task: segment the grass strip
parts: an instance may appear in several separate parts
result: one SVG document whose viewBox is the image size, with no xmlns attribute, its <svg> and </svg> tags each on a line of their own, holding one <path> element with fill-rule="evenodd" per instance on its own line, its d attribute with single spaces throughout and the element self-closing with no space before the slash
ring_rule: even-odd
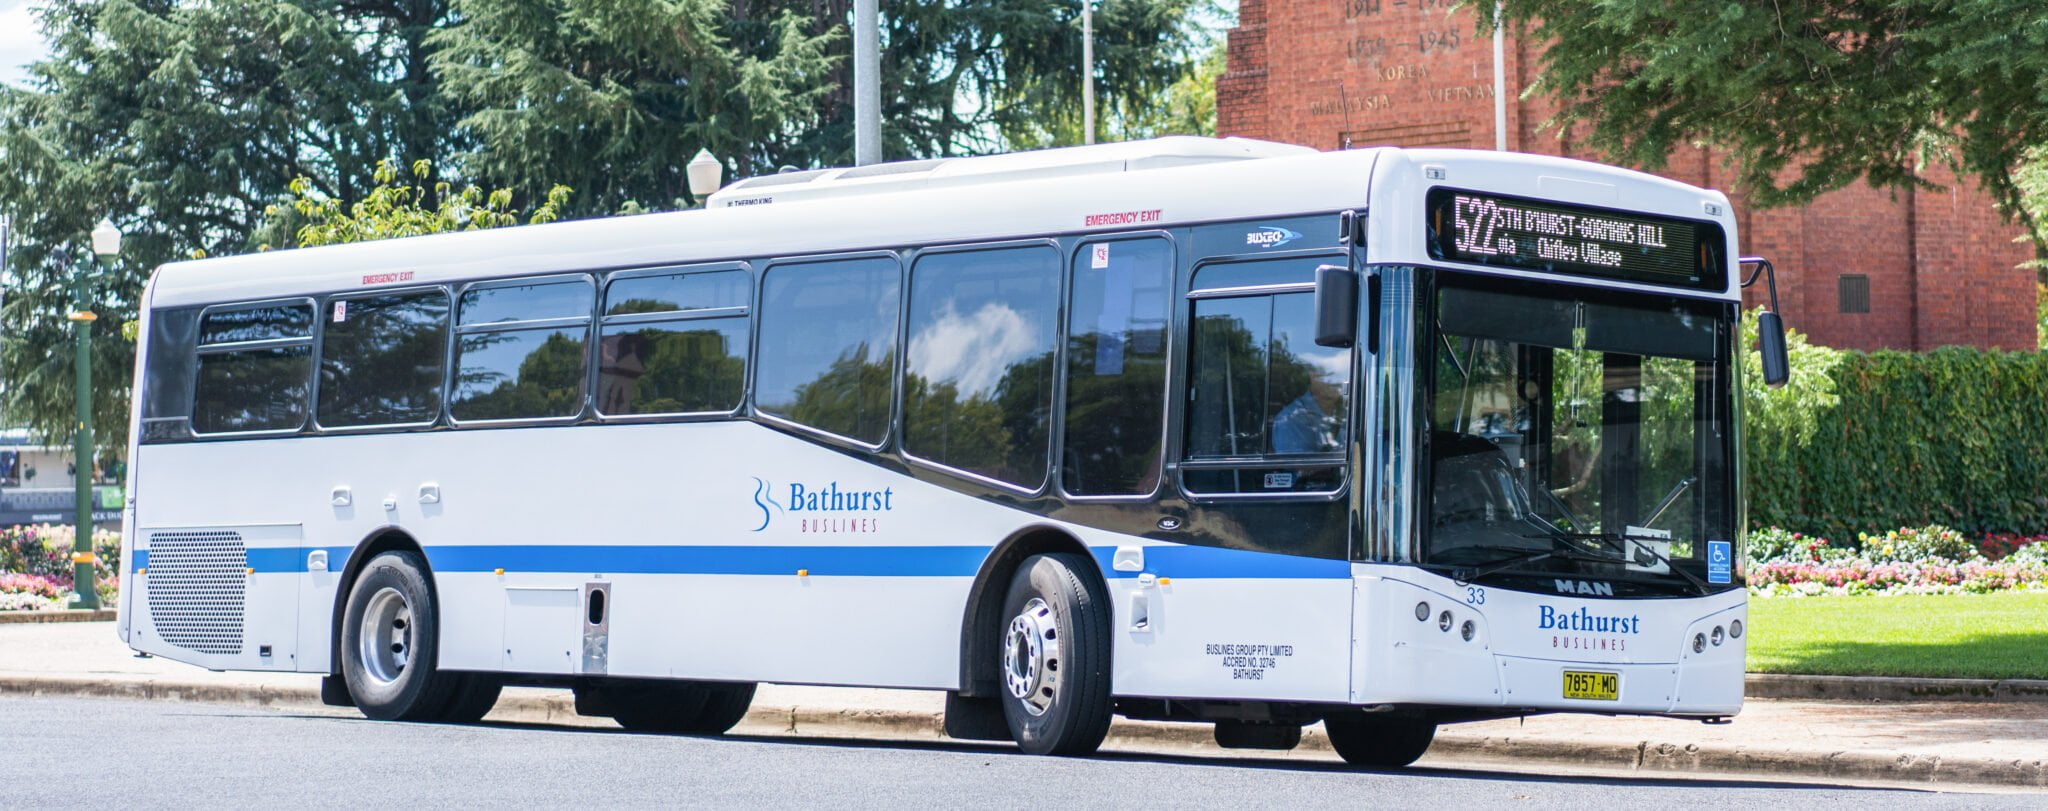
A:
<svg viewBox="0 0 2048 811">
<path fill-rule="evenodd" d="M 2048 679 L 2048 592 L 1999 592 L 1984 594 L 1768 598 L 1750 600 L 1749 671 L 1765 673 L 1954 678 L 2007 678 Z"/>
</svg>

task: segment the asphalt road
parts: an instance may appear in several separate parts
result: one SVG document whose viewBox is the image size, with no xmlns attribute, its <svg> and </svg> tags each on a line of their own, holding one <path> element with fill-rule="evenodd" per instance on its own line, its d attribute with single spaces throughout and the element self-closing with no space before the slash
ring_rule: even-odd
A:
<svg viewBox="0 0 2048 811">
<path fill-rule="evenodd" d="M 1006 748 L 949 743 L 748 736 L 705 738 L 645 735 L 605 729 L 507 724 L 460 726 L 381 723 L 348 716 L 169 702 L 0 697 L 0 808 L 103 807 L 496 806 L 605 808 L 627 806 L 963 807 L 1034 808 L 1155 806 L 1221 808 L 1310 807 L 1595 807 L 1612 808 L 1840 806 L 2038 807 L 2042 795 L 1960 794 L 1737 780 L 1555 776 L 1467 769 L 1420 769 L 1380 773 L 1351 771 L 1331 763 L 1113 752 L 1086 759 L 1033 758 Z"/>
</svg>

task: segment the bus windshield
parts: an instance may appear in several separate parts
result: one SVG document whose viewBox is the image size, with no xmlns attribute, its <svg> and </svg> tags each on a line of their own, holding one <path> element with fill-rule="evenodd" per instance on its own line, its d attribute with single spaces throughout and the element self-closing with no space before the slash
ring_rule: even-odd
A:
<svg viewBox="0 0 2048 811">
<path fill-rule="evenodd" d="M 1429 378 L 1424 478 L 1429 518 L 1422 530 L 1422 563 L 1451 568 L 1460 579 L 1531 579 L 1529 587 L 1589 594 L 1709 593 L 1733 587 L 1734 571 L 1731 345 L 1733 305 L 1660 296 L 1480 280 L 1441 272 L 1422 362 Z"/>
</svg>

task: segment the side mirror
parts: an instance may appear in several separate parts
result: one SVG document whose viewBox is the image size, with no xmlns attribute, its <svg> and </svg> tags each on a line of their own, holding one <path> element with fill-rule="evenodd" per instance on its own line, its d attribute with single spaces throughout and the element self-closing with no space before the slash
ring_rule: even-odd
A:
<svg viewBox="0 0 2048 811">
<path fill-rule="evenodd" d="M 1789 361 L 1783 322 L 1779 315 L 1772 311 L 1763 311 L 1758 316 L 1758 347 L 1761 357 L 1764 382 L 1770 386 L 1782 386 L 1789 380 Z"/>
<path fill-rule="evenodd" d="M 1328 347 L 1347 348 L 1355 345 L 1359 291 L 1358 276 L 1346 267 L 1335 265 L 1321 265 L 1315 271 L 1315 309 L 1316 317 L 1315 344 Z"/>
</svg>

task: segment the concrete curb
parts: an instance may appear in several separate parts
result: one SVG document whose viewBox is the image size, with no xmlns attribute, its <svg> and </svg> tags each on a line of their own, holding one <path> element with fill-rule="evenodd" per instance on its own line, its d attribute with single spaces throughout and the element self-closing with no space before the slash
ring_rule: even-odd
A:
<svg viewBox="0 0 2048 811">
<path fill-rule="evenodd" d="M 1463 735 L 1453 726 L 1442 729 L 1429 751 L 1430 758 L 1458 762 L 1543 763 L 1670 774 L 1722 773 L 1847 780 L 2048 788 L 2048 759 L 1943 758 L 1904 752 L 1853 752 L 1818 750 L 1770 750 L 1650 741 L 1627 742 Z M 0 676 L 0 695 L 91 697 L 182 701 L 248 706 L 334 710 L 320 703 L 317 689 L 254 685 L 213 685 L 147 680 L 110 680 L 60 676 L 15 676 Z M 769 705 L 752 707 L 738 731 L 762 734 L 936 740 L 944 738 L 941 714 L 921 711 Z M 1209 725 L 1115 720 L 1106 745 L 1121 748 L 1167 747 L 1216 751 Z M 492 710 L 492 719 L 511 722 L 610 726 L 609 720 L 575 715 L 569 697 L 507 696 Z M 1306 731 L 1296 752 L 1330 753 L 1330 744 L 1317 725 Z"/>
<path fill-rule="evenodd" d="M 113 609 L 83 610 L 66 610 L 47 611 L 0 611 L 0 624 L 114 621 L 117 617 L 117 612 Z"/>
<path fill-rule="evenodd" d="M 1748 674 L 1745 683 L 1745 694 L 1747 698 L 1870 702 L 1963 701 L 2003 702 L 2008 701 L 2048 702 L 2048 680 L 1939 679 L 1933 678 L 1825 676 L 1770 674 Z"/>
</svg>

